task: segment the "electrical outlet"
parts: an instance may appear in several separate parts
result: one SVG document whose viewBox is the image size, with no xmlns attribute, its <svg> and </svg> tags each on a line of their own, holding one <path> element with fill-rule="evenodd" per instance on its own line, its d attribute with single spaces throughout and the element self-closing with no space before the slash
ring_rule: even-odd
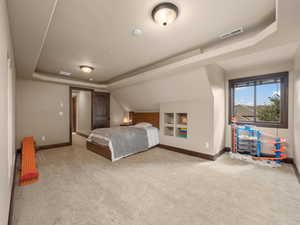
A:
<svg viewBox="0 0 300 225">
<path fill-rule="evenodd" d="M 41 139 L 42 141 L 46 141 L 46 137 L 44 136 L 42 136 Z"/>
</svg>

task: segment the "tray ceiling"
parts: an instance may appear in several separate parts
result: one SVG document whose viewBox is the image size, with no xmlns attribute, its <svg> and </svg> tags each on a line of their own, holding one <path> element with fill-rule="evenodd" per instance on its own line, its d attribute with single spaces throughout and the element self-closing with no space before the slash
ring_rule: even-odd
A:
<svg viewBox="0 0 300 225">
<path fill-rule="evenodd" d="M 89 0 L 85 1 L 77 0 L 60 0 L 57 4 L 40 56 L 36 70 L 44 73 L 58 74 L 61 70 L 71 72 L 73 78 L 87 80 L 91 77 L 97 82 L 105 82 L 120 75 L 192 49 L 204 47 L 211 43 L 215 43 L 219 35 L 242 26 L 247 32 L 263 25 L 268 24 L 275 20 L 275 0 L 250 0 L 244 1 L 226 0 L 226 4 L 220 4 L 220 0 L 206 0 L 172 1 L 179 7 L 180 13 L 178 19 L 172 24 L 167 27 L 161 27 L 154 23 L 151 17 L 151 10 L 159 2 L 155 0 L 133 0 L 129 1 L 115 0 L 106 1 L 102 0 Z M 95 67 L 95 71 L 90 75 L 84 74 L 80 71 L 78 65 L 87 64 Z M 143 35 L 133 37 L 132 32 L 134 28 L 142 29 Z"/>
</svg>

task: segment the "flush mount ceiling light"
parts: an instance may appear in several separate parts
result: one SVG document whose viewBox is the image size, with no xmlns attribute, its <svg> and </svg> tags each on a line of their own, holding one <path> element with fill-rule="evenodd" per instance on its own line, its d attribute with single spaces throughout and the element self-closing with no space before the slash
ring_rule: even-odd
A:
<svg viewBox="0 0 300 225">
<path fill-rule="evenodd" d="M 154 7 L 154 8 L 152 11 L 152 17 L 155 22 L 164 27 L 175 21 L 178 15 L 178 8 L 175 4 L 168 2 L 163 2 L 165 3 L 161 3 Z"/>
<path fill-rule="evenodd" d="M 84 65 L 81 65 L 80 68 L 81 71 L 85 73 L 90 73 L 95 69 L 93 67 Z"/>
</svg>

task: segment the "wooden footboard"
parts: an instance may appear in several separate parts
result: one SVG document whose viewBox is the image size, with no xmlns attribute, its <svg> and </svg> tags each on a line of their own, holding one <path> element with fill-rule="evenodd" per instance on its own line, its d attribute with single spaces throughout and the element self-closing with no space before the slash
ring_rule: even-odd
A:
<svg viewBox="0 0 300 225">
<path fill-rule="evenodd" d="M 110 160 L 112 160 L 111 152 L 108 146 L 102 145 L 99 144 L 94 142 L 88 141 L 87 140 L 86 145 L 87 149 L 106 158 Z"/>
</svg>

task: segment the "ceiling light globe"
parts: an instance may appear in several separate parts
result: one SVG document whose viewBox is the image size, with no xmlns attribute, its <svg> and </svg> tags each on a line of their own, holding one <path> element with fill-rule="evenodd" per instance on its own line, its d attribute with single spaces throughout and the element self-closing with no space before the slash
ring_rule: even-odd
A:
<svg viewBox="0 0 300 225">
<path fill-rule="evenodd" d="M 85 73 L 90 73 L 95 69 L 93 67 L 87 66 L 80 66 L 80 70 Z"/>
<path fill-rule="evenodd" d="M 158 5 L 153 9 L 152 14 L 153 20 L 159 25 L 164 27 L 175 21 L 178 15 L 178 10 L 177 6 L 172 3 L 166 2 L 168 3 L 162 3 Z"/>
</svg>

